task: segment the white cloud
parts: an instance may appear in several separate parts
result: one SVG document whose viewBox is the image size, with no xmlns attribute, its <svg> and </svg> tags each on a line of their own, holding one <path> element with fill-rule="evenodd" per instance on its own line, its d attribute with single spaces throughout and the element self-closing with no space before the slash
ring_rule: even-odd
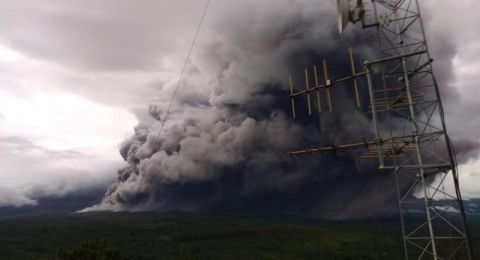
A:
<svg viewBox="0 0 480 260">
<path fill-rule="evenodd" d="M 3 186 L 16 191 L 17 196 L 5 195 L 3 199 L 3 205 L 11 204 L 15 206 L 27 205 L 31 204 L 28 200 L 45 196 L 59 196 L 91 187 L 105 186 L 114 180 L 116 171 L 121 164 L 121 159 L 118 153 L 118 145 L 129 133 L 125 130 L 132 127 L 138 122 L 132 114 L 124 109 L 102 105 L 73 94 L 57 93 L 35 93 L 22 97 L 13 96 L 0 90 L 0 126 L 2 130 L 0 141 L 0 178 Z M 21 196 L 26 197 L 22 201 Z"/>
<path fill-rule="evenodd" d="M 21 61 L 21 60 L 25 58 L 19 53 L 7 48 L 3 46 L 0 46 L 0 62 L 5 63 L 13 63 Z"/>
<path fill-rule="evenodd" d="M 447 125 L 450 135 L 454 139 L 464 139 L 472 141 L 480 141 L 480 136 L 478 130 L 480 126 L 480 119 L 477 115 L 480 111 L 478 99 L 480 92 L 478 85 L 480 74 L 480 43 L 480 30 L 474 26 L 480 23 L 480 16 L 473 14 L 474 10 L 480 10 L 480 1 L 474 0 L 459 1 L 451 0 L 441 1 L 429 0 L 421 3 L 428 11 L 427 16 L 427 33 L 429 37 L 429 43 L 433 58 L 439 57 L 443 58 L 445 51 L 454 55 L 447 60 L 438 60 L 434 63 L 440 66 L 444 63 L 451 62 L 451 68 L 452 77 L 450 82 L 456 90 L 458 97 L 444 102 L 446 114 Z M 460 184 L 462 192 L 466 198 L 480 197 L 480 170 L 480 157 L 478 156 L 459 165 Z M 445 42 L 441 39 L 446 39 L 454 44 L 445 46 Z"/>
<path fill-rule="evenodd" d="M 50 149 L 59 150 L 73 150 L 91 153 L 104 159 L 116 159 L 115 154 L 116 147 L 125 137 L 128 133 L 124 127 L 136 125 L 136 119 L 131 113 L 123 109 L 100 105 L 76 95 L 59 93 L 55 94 L 43 94 L 37 93 L 27 97 L 19 98 L 12 96 L 7 93 L 0 91 L 0 110 L 2 114 L 0 126 L 3 130 L 4 135 L 25 136 L 40 146 Z"/>
<path fill-rule="evenodd" d="M 37 203 L 36 201 L 32 200 L 21 194 L 11 189 L 0 187 L 0 207 L 9 206 L 19 207 L 29 205 L 36 205 Z"/>
<path fill-rule="evenodd" d="M 460 187 L 464 198 L 476 198 L 480 197 L 480 159 L 476 158 L 465 163 L 459 166 L 459 177 Z"/>
</svg>

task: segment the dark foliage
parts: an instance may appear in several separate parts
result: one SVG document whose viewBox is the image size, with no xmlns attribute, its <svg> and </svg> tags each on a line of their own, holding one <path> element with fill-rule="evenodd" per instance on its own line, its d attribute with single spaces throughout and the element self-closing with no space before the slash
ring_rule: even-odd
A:
<svg viewBox="0 0 480 260">
<path fill-rule="evenodd" d="M 59 259 L 64 260 L 119 260 L 128 259 L 122 255 L 118 249 L 110 247 L 105 239 L 95 239 L 93 240 L 87 241 L 80 244 L 79 248 L 69 249 L 60 249 L 57 255 Z"/>
<path fill-rule="evenodd" d="M 398 219 L 380 220 L 330 221 L 287 216 L 242 217 L 234 216 L 208 216 L 195 214 L 159 213 L 99 213 L 95 214 L 77 214 L 65 216 L 0 220 L 0 259 L 329 259 L 366 259 L 370 260 L 381 259 L 404 259 L 399 227 Z M 471 216 L 471 232 L 474 236 L 474 248 L 480 248 L 480 224 L 478 216 Z"/>
</svg>

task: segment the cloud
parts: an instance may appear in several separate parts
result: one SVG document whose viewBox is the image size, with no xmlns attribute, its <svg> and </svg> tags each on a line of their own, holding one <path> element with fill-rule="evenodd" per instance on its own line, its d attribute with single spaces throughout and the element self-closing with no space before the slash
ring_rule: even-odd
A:
<svg viewBox="0 0 480 260">
<path fill-rule="evenodd" d="M 296 124 L 284 116 L 289 112 L 285 101 L 286 79 L 288 72 L 319 61 L 322 56 L 329 58 L 333 71 L 342 75 L 341 62 L 337 57 L 350 42 L 358 42 L 358 30 L 352 29 L 341 42 L 335 35 L 333 5 L 305 1 L 286 8 L 280 3 L 275 6 L 247 2 L 218 17 L 204 37 L 209 39 L 197 51 L 190 65 L 190 70 L 164 130 L 152 119 L 137 127 L 135 135 L 124 143 L 121 152 L 128 165 L 119 170 L 118 181 L 110 187 L 102 203 L 88 210 L 180 210 L 195 211 L 238 210 L 242 212 L 283 212 L 340 218 L 373 214 L 395 199 L 392 189 L 393 179 L 372 174 L 373 164 L 357 162 L 349 152 L 339 157 L 313 158 L 288 160 L 279 152 L 289 148 L 328 142 L 338 143 L 370 136 L 368 119 L 361 113 L 343 113 L 353 109 L 351 93 L 338 91 L 334 93 L 336 105 L 342 108 L 342 113 L 335 111 L 333 115 L 323 115 L 308 122 L 301 118 Z M 436 70 L 446 105 L 462 97 L 452 85 L 454 74 L 452 59 L 456 56 L 456 43 L 446 35 L 435 30 L 438 21 L 426 15 L 432 30 L 438 37 L 432 48 L 437 61 Z M 457 152 L 462 162 L 474 157 L 479 145 L 470 137 L 457 141 Z M 153 112 L 157 119 L 165 117 L 164 107 L 171 93 L 172 84 L 163 84 L 161 97 Z M 358 46 L 360 56 L 367 57 L 372 52 L 368 48 L 368 40 Z"/>
<path fill-rule="evenodd" d="M 26 197 L 36 199 L 48 196 L 61 196 L 71 193 L 79 192 L 91 188 L 105 187 L 107 183 L 111 182 L 113 176 L 107 173 L 113 172 L 115 168 L 119 167 L 119 162 L 102 160 L 97 159 L 88 154 L 70 150 L 54 150 L 42 147 L 25 138 L 16 136 L 0 136 L 0 148 L 2 152 L 0 154 L 2 185 L 9 188 Z"/>
<path fill-rule="evenodd" d="M 130 70 L 155 70 L 162 62 L 161 57 L 166 54 L 177 51 L 176 46 L 185 44 L 185 26 L 196 20 L 194 15 L 201 3 L 189 2 L 183 2 L 179 4 L 173 4 L 163 1 L 142 1 L 133 5 L 128 1 L 90 1 L 79 3 L 65 3 L 17 1 L 13 3 L 4 4 L 5 8 L 2 12 L 1 30 L 6 32 L 5 38 L 9 46 L 30 56 L 56 62 L 84 70 L 103 71 Z M 179 13 L 191 13 L 192 17 L 184 15 L 183 23 L 168 23 Z M 176 33 L 181 33 L 175 38 L 169 37 Z M 159 10 L 170 10 L 159 15 Z M 158 24 L 170 24 L 160 28 Z M 37 38 L 33 44 L 32 38 Z"/>
<path fill-rule="evenodd" d="M 480 172 L 476 171 L 479 161 L 479 147 L 480 137 L 477 130 L 480 125 L 480 121 L 477 116 L 479 112 L 477 83 L 480 72 L 480 65 L 474 57 L 478 57 L 480 53 L 478 42 L 480 42 L 480 32 L 470 25 L 480 23 L 480 17 L 476 15 L 470 15 L 472 10 L 480 9 L 480 1 L 469 0 L 460 2 L 456 1 L 425 1 L 422 5 L 427 9 L 426 16 L 427 35 L 429 39 L 430 50 L 435 60 L 434 71 L 444 87 L 442 91 L 444 104 L 446 113 L 447 127 L 455 145 L 459 166 L 460 185 L 465 198 L 475 198 L 480 196 L 478 185 L 480 176 Z"/>
<path fill-rule="evenodd" d="M 51 196 L 58 197 L 91 189 L 106 188 L 107 184 L 113 181 L 115 171 L 121 164 L 116 151 L 118 145 L 124 137 L 126 132 L 118 128 L 118 122 L 134 125 L 136 121 L 132 114 L 127 111 L 98 104 L 77 96 L 62 94 L 35 94 L 25 97 L 15 97 L 0 90 L 0 109 L 2 113 L 0 124 L 3 132 L 0 136 L 0 176 L 3 186 L 16 191 L 20 195 L 33 199 Z"/>
<path fill-rule="evenodd" d="M 334 6 L 307 1 L 285 8 L 287 1 L 272 6 L 249 2 L 227 10 L 215 19 L 194 56 L 164 129 L 153 117 L 136 127 L 135 134 L 122 145 L 120 152 L 128 164 L 118 172 L 118 182 L 112 185 L 102 203 L 87 210 L 176 210 L 199 211 L 280 212 L 342 218 L 357 214 L 365 217 L 393 198 L 394 193 L 384 192 L 382 198 L 361 190 L 366 187 L 370 190 L 383 191 L 390 180 L 379 175 L 369 175 L 358 171 L 352 154 L 347 153 L 337 158 L 333 156 L 289 159 L 286 155 L 287 149 L 332 141 L 338 143 L 347 142 L 359 136 L 370 137 L 369 122 L 365 115 L 354 111 L 351 93 L 347 91 L 334 91 L 336 105 L 353 113 L 335 112 L 335 115 L 324 115 L 307 122 L 305 118 L 299 122 L 294 122 L 287 116 L 289 112 L 286 81 L 288 73 L 319 62 L 322 56 L 330 57 L 333 71 L 338 74 L 341 61 L 334 58 L 338 53 L 346 53 L 346 46 L 351 37 L 340 44 L 336 43 Z M 175 84 L 167 83 L 162 86 L 159 101 L 151 112 L 157 118 L 164 119 L 166 106 Z M 365 129 L 353 132 L 345 127 L 347 121 L 352 128 Z M 373 168 L 367 162 L 364 167 Z"/>
<path fill-rule="evenodd" d="M 473 57 L 480 55 L 480 50 L 477 45 L 480 40 L 480 33 L 469 25 L 480 23 L 480 17 L 473 15 L 468 15 L 471 11 L 480 7 L 480 2 L 471 0 L 462 2 L 452 1 L 427 1 L 421 5 L 427 10 L 425 17 L 430 50 L 432 55 L 435 59 L 434 66 L 434 71 L 441 84 L 447 119 L 447 124 L 452 137 L 459 136 L 477 141 L 479 138 L 476 128 L 480 125 L 480 121 L 476 119 L 479 109 L 478 103 L 476 99 L 478 95 L 478 90 L 476 86 L 480 72 L 480 66 Z"/>
<path fill-rule="evenodd" d="M 60 151 L 52 150 L 39 146 L 35 144 L 31 141 L 23 137 L 17 136 L 0 136 L 0 147 L 2 148 L 2 152 L 0 152 L 0 157 L 21 156 L 27 154 L 33 155 L 34 154 L 42 154 L 48 157 L 55 159 L 66 159 L 84 157 L 88 157 L 87 155 L 80 152 L 79 151 L 69 150 Z"/>
<path fill-rule="evenodd" d="M 6 188 L 4 187 L 0 187 L 0 207 L 5 207 L 9 206 L 18 207 L 31 205 L 35 205 L 38 203 L 34 200 L 32 200 L 21 194 L 11 189 Z"/>
<path fill-rule="evenodd" d="M 148 104 L 155 104 L 154 114 L 161 119 L 172 94 L 203 5 L 202 1 L 101 1 L 64 2 L 20 0 L 6 3 L 0 13 L 0 70 L 0 83 L 5 94 L 1 104 L 15 105 L 1 108 L 1 123 L 18 114 L 18 124 L 5 133 L 4 145 L 18 147 L 16 157 L 3 154 L 4 172 L 23 176 L 9 183 L 27 194 L 61 194 L 107 182 L 103 176 L 112 176 L 120 158 L 113 148 L 127 134 L 123 131 L 136 123 L 127 109 L 136 115 L 140 123 L 134 135 L 122 144 L 120 152 L 128 164 L 119 170 L 118 179 L 99 208 L 139 210 L 150 209 L 182 209 L 187 210 L 228 208 L 290 212 L 320 215 L 335 214 L 339 216 L 362 215 L 379 208 L 391 199 L 388 194 L 381 198 L 372 194 L 384 193 L 384 187 L 390 187 L 388 178 L 366 174 L 375 171 L 369 163 L 359 162 L 354 155 L 284 159 L 284 149 L 332 142 L 341 143 L 371 135 L 366 117 L 358 113 L 342 114 L 337 110 L 352 111 L 352 92 L 335 91 L 335 114 L 312 118 L 302 117 L 295 122 L 289 119 L 286 79 L 288 74 L 294 74 L 296 87 L 302 88 L 302 69 L 327 57 L 333 73 L 342 74 L 347 62 L 345 48 L 354 44 L 359 61 L 371 54 L 369 43 L 359 27 L 351 26 L 341 40 L 337 34 L 334 1 L 319 2 L 310 0 L 218 1 L 211 5 L 186 76 L 164 130 L 160 130 L 158 121 L 148 113 Z M 478 32 L 463 24 L 464 15 L 477 1 L 459 4 L 455 1 L 426 1 L 424 11 L 430 46 L 447 113 L 448 126 L 452 137 L 456 138 L 459 161 L 466 162 L 476 157 L 478 144 L 475 92 L 477 65 L 470 55 L 476 53 Z M 346 127 L 368 129 L 363 132 L 351 133 Z M 468 16 L 469 24 L 475 24 L 477 16 Z M 379 193 L 364 193 L 365 188 Z"/>
</svg>

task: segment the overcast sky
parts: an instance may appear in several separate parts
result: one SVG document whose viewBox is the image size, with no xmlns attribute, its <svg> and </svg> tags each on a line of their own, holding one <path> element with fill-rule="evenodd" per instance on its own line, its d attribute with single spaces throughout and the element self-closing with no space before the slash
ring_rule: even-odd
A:
<svg viewBox="0 0 480 260">
<path fill-rule="evenodd" d="M 129 1 L 125 0 L 89 1 L 59 1 L 1 0 L 0 19 L 0 180 L 0 206 L 35 204 L 35 200 L 44 196 L 63 196 L 74 192 L 107 186 L 115 180 L 117 168 L 124 164 L 119 152 L 119 144 L 133 133 L 133 127 L 147 115 L 148 104 L 168 99 L 172 92 L 162 90 L 163 86 L 174 84 L 177 80 L 205 2 L 194 0 L 160 1 Z M 424 10 L 426 26 L 432 57 L 439 61 L 434 67 L 441 71 L 453 64 L 451 76 L 437 75 L 447 77 L 452 94 L 445 101 L 448 128 L 453 139 L 469 138 L 480 142 L 480 116 L 478 78 L 480 74 L 480 33 L 478 29 L 480 1 L 429 0 L 421 2 Z M 228 28 L 222 28 L 219 17 L 231 16 L 231 22 L 242 24 L 244 19 L 255 20 L 255 10 L 295 8 L 315 1 L 254 1 L 212 0 L 196 49 L 201 50 L 211 42 L 213 37 L 222 37 L 217 31 L 228 33 Z M 480 197 L 480 159 L 475 155 L 460 165 L 461 183 L 465 197 Z M 239 9 L 252 11 L 252 17 L 240 17 L 233 15 Z M 238 41 L 249 39 L 238 35 Z"/>
</svg>

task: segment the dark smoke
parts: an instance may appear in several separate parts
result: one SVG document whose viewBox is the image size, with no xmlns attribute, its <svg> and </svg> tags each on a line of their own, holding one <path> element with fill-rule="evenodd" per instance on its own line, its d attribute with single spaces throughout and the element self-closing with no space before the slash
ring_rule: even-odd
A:
<svg viewBox="0 0 480 260">
<path fill-rule="evenodd" d="M 320 63 L 323 56 L 328 59 L 333 76 L 348 73 L 348 68 L 346 47 L 355 42 L 359 62 L 372 52 L 366 47 L 369 43 L 354 31 L 340 41 L 337 36 L 333 5 L 314 3 L 297 3 L 291 8 L 274 8 L 270 10 L 238 10 L 225 14 L 215 23 L 213 35 L 208 35 L 209 40 L 197 49 L 179 95 L 163 130 L 160 122 L 165 116 L 166 104 L 174 85 L 162 86 L 163 103 L 150 107 L 149 112 L 152 117 L 136 127 L 134 135 L 122 144 L 120 153 L 128 164 L 118 171 L 118 181 L 110 187 L 101 203 L 89 210 L 162 210 L 247 213 L 252 214 L 275 213 L 298 214 L 334 218 L 362 217 L 374 214 L 395 200 L 393 179 L 376 171 L 374 163 L 360 161 L 353 153 L 290 158 L 284 153 L 287 149 L 331 143 L 338 144 L 371 137 L 369 120 L 365 114 L 355 111 L 352 90 L 334 90 L 334 113 L 308 117 L 304 106 L 299 105 L 296 113 L 305 114 L 295 121 L 290 118 L 289 100 L 287 94 L 287 75 L 291 72 L 296 78 L 297 89 L 303 87 L 302 73 L 304 67 Z"/>
</svg>

